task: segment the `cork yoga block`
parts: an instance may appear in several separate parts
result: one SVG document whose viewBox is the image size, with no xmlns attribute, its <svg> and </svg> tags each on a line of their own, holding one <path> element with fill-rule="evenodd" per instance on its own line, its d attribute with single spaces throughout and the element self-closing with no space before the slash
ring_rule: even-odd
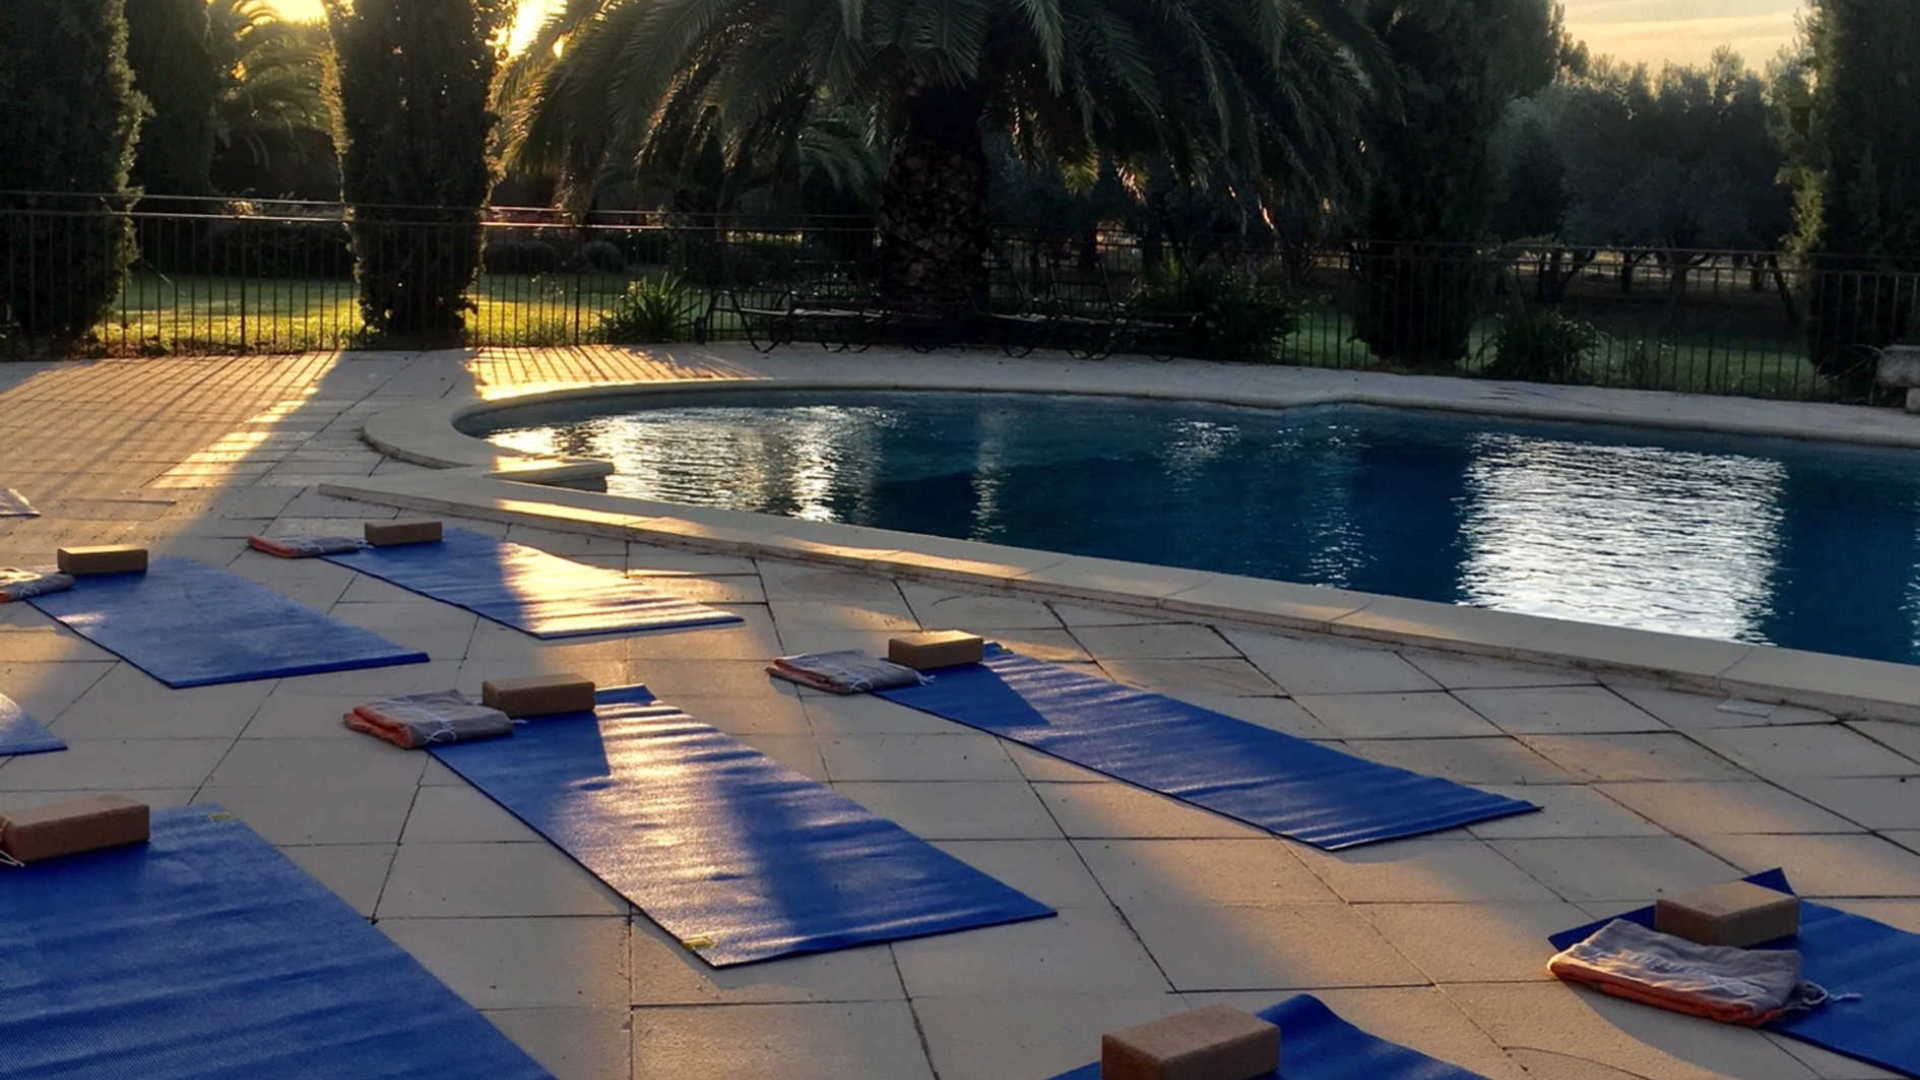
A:
<svg viewBox="0 0 1920 1080">
<path fill-rule="evenodd" d="M 1209 1006 L 1105 1035 L 1102 1040 L 1101 1080 L 1252 1080 L 1278 1070 L 1281 1053 L 1281 1032 L 1275 1025 L 1228 1006 Z"/>
<path fill-rule="evenodd" d="M 595 684 L 581 676 L 569 673 L 490 680 L 483 683 L 482 704 L 516 718 L 592 710 L 595 706 Z"/>
<path fill-rule="evenodd" d="M 1744 881 L 1736 881 L 1711 886 L 1655 902 L 1655 929 L 1699 944 L 1744 948 L 1797 934 L 1799 923 L 1799 898 Z"/>
<path fill-rule="evenodd" d="M 119 795 L 98 795 L 14 812 L 0 818 L 0 849 L 17 861 L 26 863 L 112 847 L 145 842 L 149 839 L 149 806 Z"/>
<path fill-rule="evenodd" d="M 893 662 L 922 671 L 982 662 L 984 655 L 984 641 L 979 636 L 959 631 L 931 631 L 890 638 L 888 659 Z"/>
<path fill-rule="evenodd" d="M 59 571 L 68 575 L 77 576 L 137 572 L 145 572 L 148 568 L 148 550 L 141 547 L 117 545 L 62 547 L 57 550 L 57 562 Z"/>
<path fill-rule="evenodd" d="M 374 546 L 390 546 L 419 543 L 440 542 L 443 538 L 443 524 L 440 520 L 420 519 L 373 523 L 369 522 L 364 527 L 364 540 Z"/>
</svg>

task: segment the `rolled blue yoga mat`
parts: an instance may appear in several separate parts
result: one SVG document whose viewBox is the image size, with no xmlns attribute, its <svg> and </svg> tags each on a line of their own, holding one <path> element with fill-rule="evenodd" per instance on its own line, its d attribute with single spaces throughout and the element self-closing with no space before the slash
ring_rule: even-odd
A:
<svg viewBox="0 0 1920 1080">
<path fill-rule="evenodd" d="M 146 572 L 79 577 L 73 589 L 30 598 L 34 607 L 174 689 L 427 661 L 425 652 L 406 649 L 368 630 L 334 619 L 236 574 L 185 558 L 156 556 Z"/>
<path fill-rule="evenodd" d="M 1369 1034 L 1340 1018 L 1314 996 L 1301 994 L 1255 1014 L 1281 1028 L 1281 1068 L 1262 1077 L 1274 1080 L 1486 1080 L 1478 1074 Z M 1095 1063 L 1061 1074 L 1052 1080 L 1101 1080 L 1101 1065 Z"/>
<path fill-rule="evenodd" d="M 529 718 L 511 738 L 430 748 L 435 756 L 631 902 L 708 964 L 719 967 L 1051 916 L 1054 910 L 986 875 L 739 741 L 634 688 L 600 691 L 597 711 Z"/>
<path fill-rule="evenodd" d="M 883 698 L 1009 739 L 1061 759 L 1279 834 L 1332 850 L 1422 834 L 1540 809 L 1533 804 L 1364 759 L 1190 704 L 1029 658 L 991 644 L 984 663 L 938 670 L 928 684 L 877 692 Z"/>
<path fill-rule="evenodd" d="M 151 844 L 105 850 L 4 870 L 0 901 L 0 1075 L 38 1080 L 342 1080 L 346 1078 L 444 1078 L 448 1080 L 538 1080 L 549 1075 L 475 1010 L 331 892 L 216 805 L 154 810 Z"/>
<path fill-rule="evenodd" d="M 372 575 L 402 588 L 469 610 L 483 617 L 543 639 L 646 630 L 658 630 L 740 622 L 741 616 L 664 593 L 614 570 L 578 563 L 540 550 L 462 529 L 446 528 L 443 541 L 364 548 L 355 552 L 322 556 L 330 562 Z"/>
<path fill-rule="evenodd" d="M 23 708 L 4 694 L 0 694 L 0 756 L 29 754 L 66 750 L 68 745 L 30 717 Z"/>
<path fill-rule="evenodd" d="M 1803 956 L 1803 978 L 1845 998 L 1831 1001 L 1809 1013 L 1770 1023 L 1764 1027 L 1828 1050 L 1910 1076 L 1920 1076 L 1920 984 L 1920 937 L 1868 918 L 1803 899 L 1799 935 L 1758 947 L 1797 949 Z M 1563 949 L 1587 938 L 1613 919 L 1603 919 L 1554 935 L 1549 939 L 1555 949 Z M 1774 869 L 1744 879 L 1781 892 L 1794 892 L 1783 869 Z M 1650 928 L 1654 925 L 1654 909 L 1650 906 L 1615 916 Z"/>
</svg>

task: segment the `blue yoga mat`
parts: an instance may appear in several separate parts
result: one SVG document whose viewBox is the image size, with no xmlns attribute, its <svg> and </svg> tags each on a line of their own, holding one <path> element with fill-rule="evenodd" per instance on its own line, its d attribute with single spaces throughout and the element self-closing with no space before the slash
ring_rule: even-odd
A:
<svg viewBox="0 0 1920 1080">
<path fill-rule="evenodd" d="M 513 738 L 434 747 L 432 753 L 500 805 L 534 828 L 710 964 L 718 967 L 1050 916 L 1053 910 L 1000 883 L 763 754 L 633 687 L 599 692 L 597 712 L 541 717 L 519 726 Z"/>
<path fill-rule="evenodd" d="M 73 856 L 6 872 L 0 899 L 0 1074 L 44 1080 L 219 1080 L 381 1078 L 520 1080 L 550 1076 L 472 1008 L 333 894 L 219 807 L 202 805 L 154 811 L 151 844 Z"/>
<path fill-rule="evenodd" d="M 15 701 L 0 693 L 0 756 L 30 754 L 66 750 L 67 744 L 36 722 Z"/>
<path fill-rule="evenodd" d="M 529 547 L 466 530 L 448 528 L 441 542 L 365 548 L 355 552 L 323 556 L 328 561 L 375 576 L 402 588 L 470 610 L 483 617 L 543 639 L 644 630 L 681 628 L 743 621 L 740 616 L 664 593 L 609 569 L 582 564 Z"/>
<path fill-rule="evenodd" d="M 1478 1074 L 1372 1035 L 1348 1023 L 1312 995 L 1300 994 L 1256 1014 L 1281 1028 L 1281 1070 L 1267 1073 L 1255 1080 L 1470 1080 L 1486 1080 Z M 1053 1080 L 1100 1080 L 1102 1070 L 1097 1062 L 1057 1076 Z"/>
<path fill-rule="evenodd" d="M 1773 1031 L 1909 1076 L 1920 1076 L 1920 960 L 1920 937 L 1868 918 L 1809 901 L 1802 901 L 1799 935 L 1760 947 L 1797 949 L 1803 955 L 1803 977 L 1836 994 L 1858 994 L 1860 999 L 1833 1001 L 1811 1013 L 1765 1025 Z M 1604 919 L 1551 936 L 1554 948 L 1563 949 L 1590 936 L 1612 920 Z M 1750 876 L 1745 880 L 1783 892 L 1793 892 L 1785 872 L 1775 869 Z M 1616 916 L 1652 928 L 1655 909 L 1650 906 Z"/>
<path fill-rule="evenodd" d="M 1038 661 L 992 645 L 983 664 L 939 670 L 929 684 L 879 692 L 881 697 L 1015 741 L 1058 758 L 1330 851 L 1426 833 L 1539 809 L 1533 804 L 1373 762 L 1180 701 Z"/>
<path fill-rule="evenodd" d="M 407 650 L 367 630 L 333 619 L 238 575 L 188 559 L 162 556 L 151 559 L 149 572 L 80 577 L 72 589 L 29 599 L 38 609 L 170 687 L 181 688 L 427 661 L 426 653 Z"/>
</svg>

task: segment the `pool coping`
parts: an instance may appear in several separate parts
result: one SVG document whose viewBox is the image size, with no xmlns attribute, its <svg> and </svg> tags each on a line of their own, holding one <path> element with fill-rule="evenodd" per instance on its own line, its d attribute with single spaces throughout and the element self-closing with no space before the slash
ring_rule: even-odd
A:
<svg viewBox="0 0 1920 1080">
<path fill-rule="evenodd" d="M 1813 707 L 1843 716 L 1920 721 L 1920 666 L 1610 626 L 1242 576 L 1088 557 L 888 530 L 645 500 L 578 488 L 614 471 L 604 460 L 526 453 L 460 433 L 454 423 L 481 414 L 583 398 L 648 397 L 756 390 L 949 390 L 1133 396 L 1267 407 L 1352 404 L 1441 409 L 1535 419 L 1632 424 L 1613 408 L 1486 394 L 1432 395 L 1408 380 L 1384 393 L 1362 388 L 1199 395 L 1068 377 L 1008 387 L 958 373 L 912 377 L 783 377 L 703 378 L 578 385 L 489 398 L 466 396 L 417 402 L 375 414 L 365 422 L 363 437 L 382 453 L 439 470 L 323 483 L 321 493 L 384 505 L 714 552 L 788 559 L 982 590 L 1520 661 L 1553 664 L 1749 699 Z M 1898 425 L 1878 410 L 1859 410 L 1877 422 L 1811 432 L 1790 407 L 1767 416 L 1717 421 L 1683 409 L 1655 415 L 1646 426 L 1920 448 L 1920 422 Z"/>
</svg>

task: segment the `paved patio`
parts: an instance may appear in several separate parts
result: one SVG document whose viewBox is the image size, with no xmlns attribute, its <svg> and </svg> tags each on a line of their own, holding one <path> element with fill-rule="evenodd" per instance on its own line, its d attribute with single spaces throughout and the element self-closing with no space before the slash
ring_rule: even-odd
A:
<svg viewBox="0 0 1920 1080">
<path fill-rule="evenodd" d="M 1354 1023 L 1495 1078 L 1864 1078 L 1891 1075 L 1775 1036 L 1697 1021 L 1569 989 L 1544 976 L 1545 934 L 1677 889 L 1783 864 L 1805 893 L 1920 933 L 1920 727 L 1781 706 L 1761 716 L 1706 698 L 1583 674 L 986 595 L 790 563 L 713 555 L 484 522 L 464 524 L 638 576 L 742 614 L 742 627 L 547 644 L 326 563 L 288 563 L 244 550 L 243 536 L 268 529 L 341 531 L 396 512 L 314 493 L 316 483 L 414 469 L 366 449 L 356 431 L 371 412 L 460 389 L 753 371 L 818 362 L 817 353 L 765 359 L 723 349 L 699 358 L 566 351 L 0 365 L 0 485 L 21 488 L 47 516 L 0 523 L 0 565 L 45 561 L 59 543 L 133 541 L 218 564 L 432 655 L 425 665 L 170 692 L 22 604 L 0 608 L 0 686 L 73 744 L 69 752 L 0 760 L 0 810 L 86 790 L 128 790 L 157 803 L 222 802 L 346 899 L 562 1077 L 680 1080 L 735 1077 L 1037 1080 L 1092 1057 L 1101 1031 L 1205 1002 L 1257 1008 L 1310 988 Z M 714 973 L 626 904 L 439 764 L 344 730 L 340 713 L 368 698 L 535 670 L 577 670 L 606 685 L 645 681 L 656 693 L 1061 910 L 1059 918 Z M 1026 650 L 1384 761 L 1531 798 L 1546 812 L 1337 855 L 1323 854 L 885 702 L 820 696 L 768 680 L 762 664 L 781 652 L 881 644 L 893 629 L 965 626 Z"/>
</svg>

